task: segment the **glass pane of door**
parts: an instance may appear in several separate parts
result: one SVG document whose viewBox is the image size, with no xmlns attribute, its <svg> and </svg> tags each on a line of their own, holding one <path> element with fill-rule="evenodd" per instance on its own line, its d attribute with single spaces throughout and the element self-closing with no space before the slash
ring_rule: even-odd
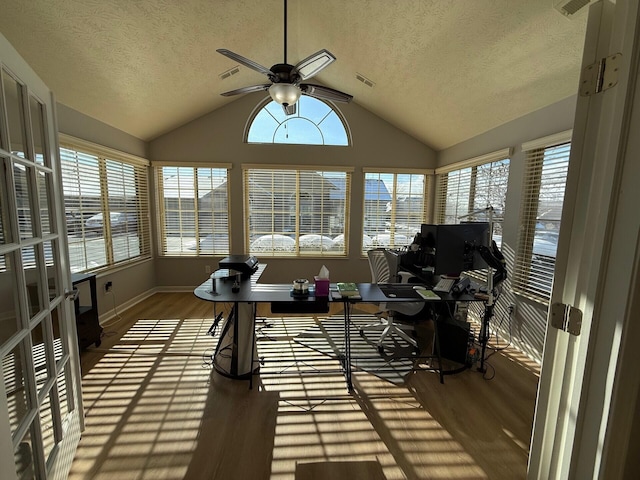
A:
<svg viewBox="0 0 640 480">
<path fill-rule="evenodd" d="M 15 189 L 18 212 L 19 229 L 21 239 L 27 239 L 34 236 L 34 230 L 32 214 L 32 194 L 30 186 L 29 176 L 31 172 L 30 168 L 21 163 L 14 162 L 13 166 L 14 184 L 13 188 Z"/>
<path fill-rule="evenodd" d="M 51 173 L 38 170 L 36 178 L 40 209 L 39 210 L 42 233 L 45 234 L 51 233 L 49 206 L 51 204 L 50 199 L 52 198 L 51 194 L 50 185 Z"/>
<path fill-rule="evenodd" d="M 31 158 L 38 164 L 45 164 L 45 156 L 46 152 L 44 140 L 45 129 L 44 106 L 34 97 L 30 95 L 29 102 L 29 106 L 31 117 L 31 128 L 34 150 Z M 46 165 L 50 165 L 48 160 Z"/>
<path fill-rule="evenodd" d="M 12 255 L 0 255 L 0 303 L 2 306 L 2 320 L 0 320 L 0 346 L 17 333 L 19 326 L 19 322 L 17 310 L 17 305 L 18 299 L 16 286 L 14 281 L 15 275 L 13 269 Z"/>
<path fill-rule="evenodd" d="M 0 156 L 0 245 L 13 241 L 9 235 L 10 233 L 8 227 L 8 218 L 6 190 L 7 181 L 5 175 L 6 166 L 9 164 L 8 159 Z"/>
<path fill-rule="evenodd" d="M 11 74 L 4 69 L 2 77 L 5 95 L 4 104 L 8 122 L 8 130 L 9 136 L 10 150 L 13 154 L 25 158 L 25 140 L 24 123 L 23 88 Z"/>
<path fill-rule="evenodd" d="M 35 478 L 33 447 L 30 433 L 26 433 L 28 434 L 19 442 L 14 451 L 15 465 L 17 475 L 19 479 L 28 479 Z"/>
<path fill-rule="evenodd" d="M 12 434 L 13 436 L 24 421 L 29 409 L 27 394 L 27 388 L 25 384 L 25 372 L 26 368 L 23 360 L 22 341 L 6 355 L 2 358 L 2 369 L 8 403 L 8 410 Z"/>
</svg>

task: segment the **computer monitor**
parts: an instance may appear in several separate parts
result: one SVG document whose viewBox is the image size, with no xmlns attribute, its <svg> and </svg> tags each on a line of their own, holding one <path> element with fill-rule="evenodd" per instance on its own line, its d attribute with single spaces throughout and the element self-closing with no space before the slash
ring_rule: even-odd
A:
<svg viewBox="0 0 640 480">
<path fill-rule="evenodd" d="M 461 272 L 486 268 L 487 264 L 482 258 L 477 248 L 479 246 L 489 247 L 490 227 L 489 223 L 481 222 L 469 222 L 458 224 L 442 224 L 438 225 L 422 224 L 420 235 L 422 255 L 421 259 L 425 267 L 430 268 L 435 275 L 449 275 L 458 276 Z"/>
</svg>

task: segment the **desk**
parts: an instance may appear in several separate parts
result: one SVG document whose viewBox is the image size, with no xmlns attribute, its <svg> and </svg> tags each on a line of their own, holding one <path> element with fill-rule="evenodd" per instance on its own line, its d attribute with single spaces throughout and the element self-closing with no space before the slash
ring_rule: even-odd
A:
<svg viewBox="0 0 640 480">
<path fill-rule="evenodd" d="M 478 370 L 485 373 L 485 360 L 489 337 L 489 328 L 494 309 L 494 299 L 486 294 L 486 287 L 483 294 L 481 293 L 481 285 L 471 279 L 470 288 L 468 295 L 472 295 L 471 300 L 467 300 L 464 296 L 460 296 L 457 300 L 462 301 L 482 301 L 484 304 L 484 312 L 481 321 L 481 328 L 478 339 L 481 348 L 480 359 L 480 366 Z M 435 285 L 440 277 L 432 274 L 423 272 L 422 268 L 416 265 L 409 264 L 400 262 L 399 269 L 407 271 L 424 283 L 431 286 Z"/>
<path fill-rule="evenodd" d="M 195 296 L 205 301 L 225 303 L 232 303 L 233 307 L 224 328 L 233 328 L 234 349 L 230 357 L 231 365 L 230 371 L 218 371 L 226 376 L 249 379 L 251 389 L 253 373 L 256 371 L 258 362 L 255 335 L 255 304 L 260 303 L 269 303 L 285 308 L 292 313 L 297 309 L 305 313 L 317 312 L 322 313 L 328 311 L 328 302 L 344 303 L 344 354 L 341 361 L 348 390 L 352 390 L 351 364 L 350 319 L 350 306 L 359 303 L 388 303 L 421 301 L 421 296 L 416 296 L 410 285 L 406 296 L 387 297 L 377 284 L 365 283 L 357 283 L 360 295 L 356 297 L 345 297 L 335 300 L 330 297 L 316 297 L 311 294 L 305 297 L 292 297 L 290 284 L 263 284 L 257 282 L 266 267 L 263 263 L 250 279 L 243 280 L 238 291 L 233 293 L 233 280 L 216 279 L 215 292 L 212 287 L 212 279 L 208 279 L 194 290 Z M 457 301 L 473 301 L 471 294 L 454 297 L 449 294 L 439 294 L 440 300 L 422 300 L 428 303 L 435 303 Z M 404 284 L 397 284 L 403 288 L 409 286 Z M 440 367 L 441 381 L 443 372 Z M 219 343 L 216 353 L 220 347 Z"/>
</svg>

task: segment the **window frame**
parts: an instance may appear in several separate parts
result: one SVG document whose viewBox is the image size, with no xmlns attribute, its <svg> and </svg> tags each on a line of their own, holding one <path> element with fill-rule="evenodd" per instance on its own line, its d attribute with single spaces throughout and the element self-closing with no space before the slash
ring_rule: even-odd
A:
<svg viewBox="0 0 640 480">
<path fill-rule="evenodd" d="M 73 258 L 70 252 L 70 268 L 73 273 L 100 272 L 111 270 L 153 258 L 150 219 L 149 161 L 143 158 L 68 135 L 59 133 L 59 141 L 61 168 L 64 172 L 65 156 L 61 150 L 68 150 L 75 153 L 76 160 L 82 156 L 97 159 L 98 179 L 100 186 L 99 207 L 102 218 L 102 229 L 104 244 L 105 263 L 95 267 L 87 266 L 87 241 L 91 238 L 88 233 L 82 207 L 77 207 L 69 201 L 68 195 L 64 193 L 65 215 L 69 209 L 76 209 L 80 215 L 78 228 L 83 245 L 85 261 L 84 268 L 74 269 Z M 114 247 L 114 237 L 112 233 L 117 227 L 111 223 L 115 213 L 124 214 L 110 207 L 109 185 L 114 181 L 114 173 L 118 172 L 111 167 L 122 168 L 123 183 L 116 182 L 114 189 L 125 192 L 133 187 L 136 193 L 133 197 L 136 212 L 132 212 L 125 206 L 123 227 L 126 234 L 130 233 L 129 228 L 133 226 L 135 216 L 135 232 L 139 242 L 137 246 L 139 253 L 131 255 L 128 251 L 126 258 L 117 258 L 124 252 Z M 67 219 L 67 234 L 71 251 L 71 235 Z M 125 177 L 126 169 L 133 174 L 132 178 Z M 80 169 L 77 162 L 70 167 Z M 78 191 L 82 190 L 82 183 L 78 183 Z M 78 173 L 78 181 L 81 182 L 81 175 Z M 63 193 L 65 179 L 63 174 Z M 127 240 L 127 251 L 130 244 Z M 82 194 L 78 194 L 79 202 Z M 122 198 L 127 199 L 125 194 Z"/>
<path fill-rule="evenodd" d="M 152 163 L 156 189 L 156 197 L 155 202 L 158 215 L 157 233 L 158 237 L 158 255 L 162 257 L 191 257 L 224 256 L 229 255 L 231 248 L 230 205 L 230 171 L 232 167 L 231 163 L 167 162 L 160 161 Z M 194 219 L 194 232 L 195 238 L 188 243 L 194 242 L 194 253 L 186 252 L 192 248 L 187 244 L 183 244 L 183 236 L 180 235 L 181 250 L 170 252 L 167 248 L 167 213 L 164 198 L 165 184 L 162 172 L 164 168 L 187 169 L 193 169 L 193 189 L 194 193 L 193 204 L 193 209 L 184 209 L 184 213 L 193 213 Z M 211 203 L 211 210 L 202 210 L 195 198 L 200 190 L 198 180 L 198 169 L 222 170 L 226 172 L 222 183 L 226 184 L 225 189 L 225 204 L 223 207 L 226 211 L 226 232 L 213 231 L 215 213 L 222 211 L 214 209 L 214 202 Z M 212 248 L 210 252 L 203 249 L 202 244 L 203 239 L 200 235 L 200 226 L 204 219 L 210 212 L 212 219 L 211 235 L 212 239 Z M 213 239 L 216 234 L 227 235 L 227 248 L 214 250 L 215 241 Z M 182 210 L 178 207 L 179 217 L 182 217 Z M 176 197 L 179 201 L 183 197 Z M 218 176 L 214 178 L 222 178 Z"/>
<path fill-rule="evenodd" d="M 534 140 L 522 144 L 522 152 L 526 155 L 520 210 L 520 225 L 512 283 L 513 291 L 529 299 L 548 306 L 551 298 L 556 256 L 538 254 L 534 251 L 536 238 L 536 232 L 543 219 L 539 217 L 540 193 L 545 185 L 544 167 L 550 167 L 545 180 L 557 184 L 564 170 L 562 186 L 562 199 L 555 209 L 559 218 L 550 220 L 546 223 L 557 223 L 555 242 L 557 247 L 557 236 L 561 227 L 562 216 L 571 149 L 572 129 Z M 559 195 L 559 191 L 550 192 L 547 188 L 547 194 Z M 548 277 L 548 281 L 538 281 L 544 277 Z M 539 240 L 546 240 L 541 235 Z"/>
<path fill-rule="evenodd" d="M 262 257 L 277 258 L 348 258 L 348 232 L 350 221 L 351 184 L 354 167 L 274 165 L 242 164 L 243 178 L 245 251 Z M 300 238 L 306 234 L 299 218 L 304 213 L 300 208 L 301 197 L 308 202 L 309 198 L 306 191 L 300 191 L 300 181 L 304 174 L 308 174 L 321 171 L 322 187 L 315 192 L 320 192 L 321 203 L 315 202 L 314 206 L 320 205 L 323 210 L 320 214 L 321 229 L 311 234 L 326 237 L 334 235 L 330 209 L 334 203 L 341 204 L 341 209 L 337 212 L 342 218 L 342 229 L 333 239 L 343 234 L 344 244 L 336 248 L 324 246 L 326 238 L 318 239 L 318 250 L 313 246 L 308 250 L 300 245 Z M 290 184 L 295 190 L 287 198 L 297 200 L 294 204 L 289 203 L 288 212 L 295 206 L 293 219 L 286 223 L 288 227 L 294 226 L 293 232 L 275 228 L 278 222 L 282 228 L 288 220 L 284 207 L 279 211 L 272 206 L 270 219 L 271 231 L 261 231 L 251 226 L 252 210 L 252 197 L 255 192 L 265 193 L 273 198 L 273 202 L 284 204 L 284 195 L 289 184 L 282 184 L 270 191 L 265 184 L 261 184 L 259 190 L 251 187 L 249 176 L 255 172 L 262 172 L 268 176 L 274 177 L 277 172 L 295 173 L 295 184 Z M 343 197 L 331 199 L 325 210 L 324 203 L 329 192 L 325 191 L 325 182 L 330 182 L 331 175 L 343 175 L 345 185 L 334 184 L 336 190 L 344 192 Z M 289 236 L 295 241 L 292 245 L 286 245 L 281 237 L 272 237 L 272 250 L 257 250 L 251 246 L 258 237 L 252 238 L 258 234 L 262 237 L 278 235 Z M 323 230 L 326 224 L 329 231 Z M 311 219 L 313 224 L 317 219 Z M 280 193 L 281 199 L 276 198 Z M 335 179 L 339 184 L 343 182 Z M 264 211 L 261 216 L 264 218 Z"/>
<path fill-rule="evenodd" d="M 375 167 L 363 168 L 362 227 L 360 242 L 360 255 L 366 258 L 368 250 L 381 247 L 388 248 L 403 248 L 408 246 L 420 229 L 419 225 L 411 233 L 407 225 L 406 232 L 401 233 L 396 227 L 401 215 L 399 204 L 398 177 L 408 175 L 418 175 L 423 177 L 422 189 L 421 210 L 418 216 L 420 224 L 429 222 L 431 218 L 431 208 L 434 179 L 434 169 L 373 168 Z M 383 221 L 389 230 L 389 242 L 380 243 L 370 236 L 366 226 L 372 222 L 368 217 L 373 212 L 368 208 L 367 191 L 368 180 L 383 182 L 382 176 L 391 176 L 391 193 L 385 182 L 385 190 L 390 196 L 391 210 L 385 209 L 385 214 L 389 214 L 389 222 Z M 379 198 L 374 201 L 376 211 L 380 212 L 379 204 L 385 200 Z M 376 217 L 374 210 L 373 220 L 377 225 L 381 225 L 380 216 Z M 402 243 L 401 239 L 406 237 L 407 243 Z M 371 238 L 371 244 L 364 244 Z M 373 174 L 374 178 L 367 178 Z M 406 214 L 410 216 L 410 210 Z"/>
<path fill-rule="evenodd" d="M 491 217 L 493 224 L 492 236 L 497 232 L 500 237 L 502 234 L 502 222 L 504 218 L 505 211 L 497 211 L 494 205 L 477 208 L 476 201 L 479 194 L 483 193 L 488 198 L 495 194 L 489 191 L 479 193 L 478 178 L 478 168 L 484 166 L 499 167 L 499 163 L 507 162 L 507 173 L 503 183 L 497 185 L 505 190 L 502 202 L 506 210 L 506 201 L 511 162 L 511 157 L 513 153 L 513 149 L 509 147 L 449 165 L 436 169 L 436 186 L 434 215 L 435 223 L 447 223 L 447 199 L 450 174 L 470 169 L 469 178 L 469 189 L 466 199 L 466 208 L 459 212 L 457 208 L 459 199 L 456 203 L 455 223 L 459 223 L 463 220 L 489 222 L 489 215 L 485 208 L 493 207 L 494 211 Z"/>
<path fill-rule="evenodd" d="M 447 224 L 447 217 L 453 216 L 456 225 L 464 221 L 489 222 L 491 227 L 490 234 L 492 238 L 501 249 L 502 245 L 502 227 L 507 203 L 506 202 L 513 149 L 510 147 L 475 157 L 443 167 L 436 169 L 435 218 L 437 224 Z M 457 210 L 461 194 L 456 194 L 455 215 L 447 215 L 448 197 L 450 180 L 449 175 L 457 172 L 459 181 L 468 181 L 468 192 L 466 192 L 466 207 L 461 211 Z M 506 163 L 506 174 L 498 177 L 499 182 L 489 182 L 486 186 L 486 190 L 482 190 L 482 184 L 478 184 L 479 171 L 480 167 L 488 167 L 490 171 L 503 167 Z M 488 199 L 497 196 L 491 187 L 502 188 L 504 193 L 498 202 L 503 206 L 497 210 L 489 201 L 487 206 L 478 208 L 477 201 L 480 196 Z M 487 268 L 464 273 L 483 282 L 487 277 Z M 488 178 L 493 179 L 492 173 Z"/>
<path fill-rule="evenodd" d="M 329 147 L 347 147 L 352 145 L 352 139 L 350 129 L 345 117 L 336 105 L 330 101 L 304 95 L 300 97 L 303 99 L 320 102 L 327 106 L 329 110 L 322 118 L 320 122 L 317 123 L 310 119 L 305 117 L 300 117 L 301 106 L 298 102 L 295 115 L 288 116 L 282 121 L 278 120 L 267 108 L 272 107 L 279 111 L 283 108 L 268 96 L 258 103 L 256 107 L 252 112 L 246 125 L 243 139 L 245 143 L 255 145 L 309 145 Z M 289 122 L 298 118 L 303 118 L 314 125 L 320 132 L 323 139 L 323 143 L 287 142 L 280 142 L 274 141 L 279 128 Z M 271 142 L 266 142 L 250 141 L 249 138 L 252 126 L 258 117 L 264 110 L 277 124 L 274 129 Z M 339 121 L 344 131 L 346 138 L 346 144 L 325 143 L 326 133 L 319 125 L 333 113 Z"/>
</svg>

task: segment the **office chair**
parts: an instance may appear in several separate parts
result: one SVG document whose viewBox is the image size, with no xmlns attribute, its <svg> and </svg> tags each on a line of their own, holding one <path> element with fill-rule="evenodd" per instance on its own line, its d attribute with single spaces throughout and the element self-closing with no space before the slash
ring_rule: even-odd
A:
<svg viewBox="0 0 640 480">
<path fill-rule="evenodd" d="M 376 345 L 381 354 L 383 349 L 382 344 L 386 337 L 391 334 L 395 334 L 405 340 L 414 347 L 417 348 L 417 340 L 407 333 L 406 330 L 410 331 L 414 329 L 412 325 L 403 325 L 395 322 L 393 317 L 397 314 L 412 316 L 418 314 L 425 306 L 424 302 L 408 302 L 404 303 L 394 302 L 389 304 L 385 303 L 378 304 L 381 311 L 375 314 L 379 316 L 379 322 L 365 325 L 359 329 L 361 336 L 367 330 L 382 330 L 381 335 L 376 344 Z M 392 278 L 396 274 L 395 270 L 392 274 L 387 257 L 388 253 L 385 248 L 376 248 L 368 251 L 368 257 L 372 278 L 372 283 L 396 283 L 396 279 Z M 407 272 L 397 272 L 400 277 L 400 283 L 408 283 L 408 279 L 412 276 Z M 388 317 L 382 317 L 386 313 Z"/>
</svg>

